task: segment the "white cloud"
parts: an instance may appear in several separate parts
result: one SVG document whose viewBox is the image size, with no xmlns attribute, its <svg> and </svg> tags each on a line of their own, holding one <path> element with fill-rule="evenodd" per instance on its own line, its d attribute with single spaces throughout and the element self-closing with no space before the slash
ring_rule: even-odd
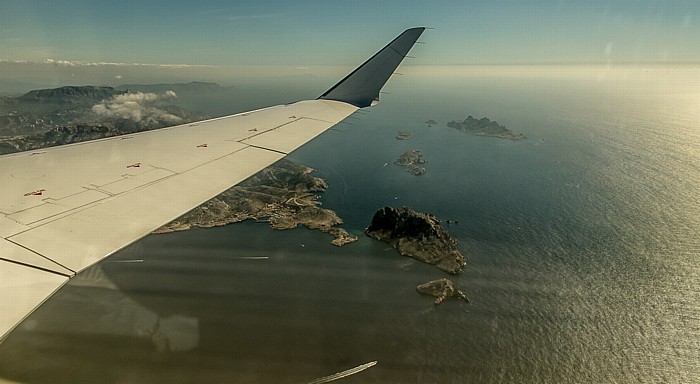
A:
<svg viewBox="0 0 700 384">
<path fill-rule="evenodd" d="M 108 67 L 143 67 L 166 68 L 211 68 L 216 66 L 193 64 L 159 64 L 137 63 L 105 62 L 95 62 L 79 61 L 56 59 L 49 58 L 42 61 L 18 60 L 12 60 L 0 59 L 0 63 L 27 64 L 46 64 L 65 67 L 101 67 L 99 66 Z"/>
<path fill-rule="evenodd" d="M 113 96 L 110 100 L 97 104 L 92 107 L 92 111 L 99 115 L 109 117 L 115 117 L 133 120 L 131 121 L 149 123 L 153 122 L 180 123 L 183 119 L 158 108 L 155 104 L 159 99 L 176 97 L 175 92 L 171 91 L 167 91 L 164 95 L 157 95 L 154 93 L 146 93 L 142 92 L 132 93 L 127 93 Z"/>
</svg>

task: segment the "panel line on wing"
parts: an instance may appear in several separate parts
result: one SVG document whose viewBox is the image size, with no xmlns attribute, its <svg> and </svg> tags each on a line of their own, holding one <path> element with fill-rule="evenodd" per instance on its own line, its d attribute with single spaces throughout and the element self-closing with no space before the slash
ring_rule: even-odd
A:
<svg viewBox="0 0 700 384">
<path fill-rule="evenodd" d="M 283 155 L 287 155 L 288 153 L 281 151 L 269 148 L 256 145 L 248 144 L 246 144 L 250 147 L 254 148 L 268 151 L 278 153 Z"/>
<path fill-rule="evenodd" d="M 241 142 L 250 139 L 269 132 L 275 130 L 284 126 L 295 122 L 302 119 L 296 119 L 294 120 L 288 121 L 279 125 L 273 127 L 265 130 L 264 131 L 260 131 L 244 138 L 237 140 L 236 141 L 242 144 L 248 144 Z"/>
<path fill-rule="evenodd" d="M 14 241 L 10 238 L 5 238 L 6 241 L 15 245 L 47 260 L 69 271 L 73 272 L 73 276 L 78 272 L 52 259 L 21 244 Z M 15 263 L 23 265 L 30 266 L 37 269 L 49 271 L 55 273 L 59 275 L 65 275 L 65 274 L 40 267 L 30 264 L 26 264 L 18 261 L 10 260 L 0 257 L 0 259 L 7 261 L 15 262 Z M 66 275 L 67 277 L 71 277 L 70 275 Z"/>
<path fill-rule="evenodd" d="M 11 263 L 38 270 L 44 272 L 50 273 L 69 278 L 71 278 L 75 275 L 70 275 L 59 272 L 45 268 L 26 263 L 21 262 L 14 260 L 4 258 L 0 256 L 0 260 Z"/>
<path fill-rule="evenodd" d="M 179 172 L 169 171 L 174 173 L 161 178 L 122 192 L 115 194 L 110 193 L 102 189 L 98 185 L 93 188 L 82 187 L 87 190 L 100 192 L 105 194 L 109 194 L 110 196 L 89 203 L 84 205 L 73 207 L 64 211 L 26 224 L 32 224 L 33 226 L 17 232 L 6 238 L 9 242 L 11 237 L 17 236 L 41 227 L 50 223 L 81 212 L 91 208 L 97 205 L 129 194 L 187 173 L 208 165 L 246 149 L 249 144 L 241 143 L 247 146 L 202 163 L 195 166 Z M 262 149 L 277 152 L 268 148 L 259 148 Z M 5 216 L 11 219 L 11 217 Z"/>
</svg>

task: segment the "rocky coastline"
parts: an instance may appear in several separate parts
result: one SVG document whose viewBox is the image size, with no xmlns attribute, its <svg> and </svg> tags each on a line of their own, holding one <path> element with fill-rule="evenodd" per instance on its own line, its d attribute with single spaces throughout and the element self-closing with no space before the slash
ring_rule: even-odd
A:
<svg viewBox="0 0 700 384">
<path fill-rule="evenodd" d="M 279 230 L 292 229 L 301 225 L 311 229 L 331 234 L 335 238 L 330 242 L 334 245 L 339 246 L 356 241 L 357 237 L 349 234 L 345 229 L 338 227 L 343 221 L 333 210 L 321 208 L 318 193 L 325 191 L 328 186 L 326 180 L 311 175 L 312 169 L 286 159 L 283 159 L 243 182 L 233 187 L 170 223 L 158 229 L 153 233 L 166 233 L 191 229 L 193 227 L 206 228 L 249 220 L 268 223 L 271 228 Z"/>
</svg>

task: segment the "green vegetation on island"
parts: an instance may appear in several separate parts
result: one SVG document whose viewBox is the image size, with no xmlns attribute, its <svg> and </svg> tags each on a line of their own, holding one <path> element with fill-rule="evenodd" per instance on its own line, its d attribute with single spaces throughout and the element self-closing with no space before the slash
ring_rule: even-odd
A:
<svg viewBox="0 0 700 384">
<path fill-rule="evenodd" d="M 500 138 L 504 139 L 517 140 L 525 139 L 526 137 L 521 133 L 515 133 L 509 130 L 504 126 L 499 124 L 495 121 L 491 121 L 487 116 L 480 119 L 476 119 L 470 115 L 463 121 L 452 121 L 447 123 L 447 126 L 462 131 L 471 133 L 476 135 Z"/>
<path fill-rule="evenodd" d="M 384 207 L 376 212 L 369 227 L 364 231 L 367 236 L 386 242 L 399 251 L 401 255 L 411 257 L 423 262 L 434 265 L 438 268 L 453 275 L 461 272 L 466 265 L 464 257 L 457 248 L 457 243 L 442 227 L 438 219 L 430 214 L 417 212 L 407 207 L 396 208 Z"/>
</svg>

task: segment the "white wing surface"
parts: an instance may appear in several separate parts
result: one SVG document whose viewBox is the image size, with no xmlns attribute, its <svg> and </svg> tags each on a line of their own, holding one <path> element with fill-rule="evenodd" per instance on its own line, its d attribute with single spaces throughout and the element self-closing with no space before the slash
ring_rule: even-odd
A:
<svg viewBox="0 0 700 384">
<path fill-rule="evenodd" d="M 74 275 L 247 178 L 278 160 L 376 99 L 381 88 L 423 31 L 422 27 L 406 31 L 318 99 L 302 101 L 169 128 L 32 151 L 0 156 L 0 322 L 0 340 Z"/>
</svg>

